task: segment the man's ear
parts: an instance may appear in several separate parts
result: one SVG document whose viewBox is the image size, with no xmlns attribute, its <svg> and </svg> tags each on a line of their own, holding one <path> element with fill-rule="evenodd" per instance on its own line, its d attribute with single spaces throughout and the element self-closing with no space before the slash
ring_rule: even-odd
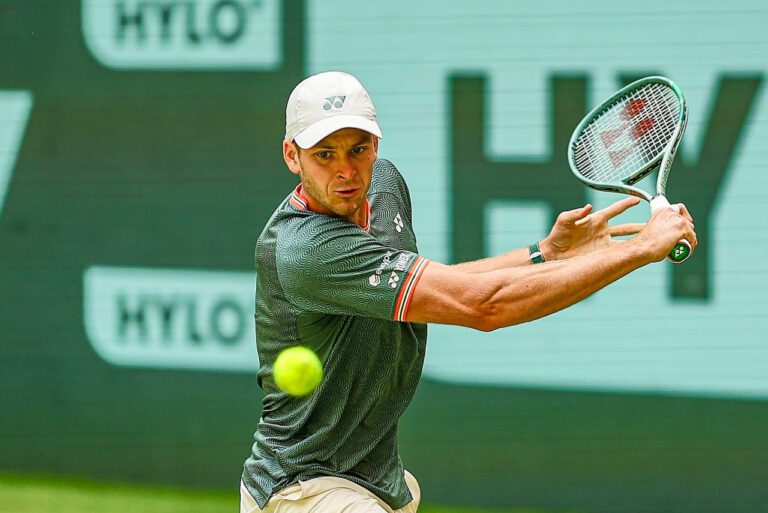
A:
<svg viewBox="0 0 768 513">
<path fill-rule="evenodd" d="M 291 172 L 296 175 L 299 175 L 301 167 L 300 166 L 298 149 L 294 143 L 290 141 L 284 140 L 283 143 L 283 155 L 286 165 Z"/>
</svg>

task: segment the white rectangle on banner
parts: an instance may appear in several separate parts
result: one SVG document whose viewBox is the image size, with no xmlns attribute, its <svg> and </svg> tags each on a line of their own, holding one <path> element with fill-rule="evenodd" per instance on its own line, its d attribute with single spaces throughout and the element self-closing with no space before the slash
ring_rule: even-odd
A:
<svg viewBox="0 0 768 513">
<path fill-rule="evenodd" d="M 101 64 L 112 68 L 129 69 L 273 69 L 281 63 L 281 4 L 276 0 L 82 0 L 82 27 L 86 45 Z"/>
<path fill-rule="evenodd" d="M 164 269 L 108 267 L 89 267 L 84 274 L 84 321 L 87 335 L 96 352 L 107 361 L 118 366 L 198 369 L 210 371 L 256 371 L 258 367 L 253 318 L 255 273 Z"/>
</svg>

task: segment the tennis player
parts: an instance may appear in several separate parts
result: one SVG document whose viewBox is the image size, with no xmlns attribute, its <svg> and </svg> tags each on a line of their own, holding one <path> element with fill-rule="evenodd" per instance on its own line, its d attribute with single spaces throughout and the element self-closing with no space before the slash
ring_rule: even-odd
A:
<svg viewBox="0 0 768 513">
<path fill-rule="evenodd" d="M 419 255 L 412 225 L 411 199 L 404 179 L 392 163 L 377 157 L 382 134 L 370 96 L 355 77 L 338 71 L 310 76 L 295 87 L 287 102 L 283 157 L 288 168 L 301 182 L 279 205 L 256 242 L 256 338 L 261 366 L 257 378 L 265 395 L 251 456 L 245 462 L 241 485 L 241 513 L 335 513 L 416 513 L 421 496 L 417 480 L 404 468 L 397 447 L 397 422 L 411 401 L 421 375 L 429 323 L 453 324 L 488 331 L 537 319 L 567 307 L 638 268 L 662 260 L 682 237 L 697 244 L 692 219 L 682 203 L 679 214 L 669 208 L 654 213 L 648 223 L 608 226 L 610 220 L 639 201 L 627 198 L 593 214 L 590 205 L 560 214 L 549 235 L 540 241 L 497 257 L 455 265 L 442 264 Z M 312 348 L 323 362 L 324 376 L 314 393 L 303 397 L 292 397 L 277 389 L 271 367 L 280 351 L 297 344 Z M 614 236 L 635 235 L 627 241 L 613 241 Z"/>
</svg>

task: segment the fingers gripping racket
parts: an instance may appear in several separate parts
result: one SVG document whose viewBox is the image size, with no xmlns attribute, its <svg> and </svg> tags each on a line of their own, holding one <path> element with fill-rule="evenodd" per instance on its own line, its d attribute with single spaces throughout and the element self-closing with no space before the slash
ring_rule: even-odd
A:
<svg viewBox="0 0 768 513">
<path fill-rule="evenodd" d="M 575 175 L 588 186 L 598 190 L 623 193 L 639 197 L 648 201 L 652 211 L 672 207 L 666 197 L 666 187 L 671 165 L 686 125 L 687 117 L 687 107 L 682 92 L 676 84 L 664 77 L 652 76 L 631 83 L 600 104 L 584 118 L 573 133 L 568 150 L 569 164 Z M 689 257 L 692 251 L 690 242 L 684 239 L 676 245 L 667 258 L 674 263 L 681 263 Z M 655 196 L 634 185 L 659 167 Z"/>
</svg>

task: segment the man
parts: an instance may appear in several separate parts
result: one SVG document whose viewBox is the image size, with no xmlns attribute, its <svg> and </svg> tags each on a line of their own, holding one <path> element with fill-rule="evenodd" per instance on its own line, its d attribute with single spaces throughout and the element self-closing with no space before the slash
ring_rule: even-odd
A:
<svg viewBox="0 0 768 513">
<path fill-rule="evenodd" d="M 397 452 L 397 422 L 412 398 L 422 370 L 428 322 L 460 325 L 487 331 L 536 319 L 570 306 L 639 267 L 662 259 L 682 237 L 697 245 L 692 221 L 684 206 L 657 211 L 646 224 L 608 225 L 608 221 L 639 201 L 630 197 L 592 214 L 590 205 L 561 214 L 546 239 L 501 256 L 451 266 L 428 260 L 417 253 L 408 188 L 393 164 L 377 158 L 380 130 L 369 94 L 353 76 L 338 71 L 313 75 L 296 86 L 288 100 L 283 154 L 287 167 L 301 182 L 276 210 L 258 239 L 256 253 L 257 281 L 256 335 L 260 360 L 259 383 L 265 393 L 262 416 L 257 429 L 251 457 L 246 461 L 241 490 L 241 512 L 416 512 L 420 498 L 418 483 L 404 468 Z M 306 397 L 291 397 L 276 388 L 271 367 L 280 351 L 297 344 L 312 348 L 323 362 L 324 375 L 318 388 Z M 612 241 L 615 235 L 636 235 L 626 242 Z"/>
</svg>

